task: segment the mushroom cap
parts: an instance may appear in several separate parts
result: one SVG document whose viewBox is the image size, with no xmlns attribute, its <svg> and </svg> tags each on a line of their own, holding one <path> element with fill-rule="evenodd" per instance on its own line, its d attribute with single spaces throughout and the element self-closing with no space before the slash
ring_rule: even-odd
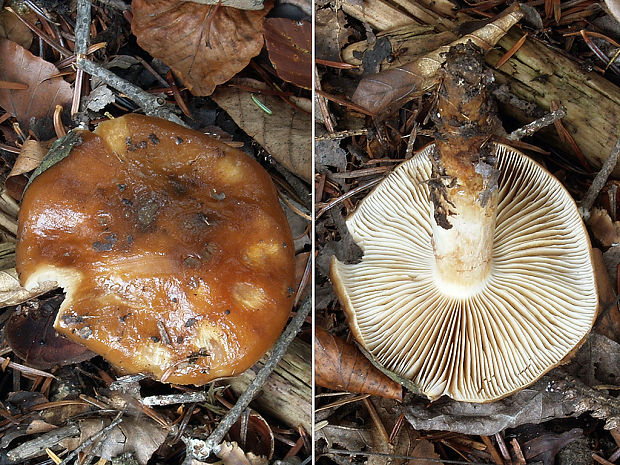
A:
<svg viewBox="0 0 620 465">
<path fill-rule="evenodd" d="M 529 385 L 558 364 L 583 341 L 595 320 L 598 301 L 588 235 L 572 198 L 559 182 L 542 167 L 524 155 L 507 146 L 496 144 L 499 171 L 499 195 L 490 275 L 477 287 L 463 292 L 459 289 L 442 289 L 435 268 L 432 232 L 433 217 L 428 185 L 431 174 L 432 145 L 398 167 L 367 196 L 347 220 L 347 226 L 354 240 L 364 251 L 363 259 L 358 264 L 346 264 L 333 259 L 331 269 L 332 281 L 347 314 L 352 332 L 364 348 L 385 368 L 412 381 L 432 400 L 446 394 L 458 401 L 485 402 L 499 399 Z"/>
<path fill-rule="evenodd" d="M 84 345 L 128 373 L 144 373 L 166 382 L 201 385 L 217 378 L 238 374 L 260 359 L 280 335 L 293 305 L 294 253 L 290 230 L 270 176 L 258 163 L 240 151 L 207 136 L 163 120 L 136 115 L 128 115 L 101 123 L 94 133 L 80 132 L 82 142 L 66 157 L 36 177 L 25 192 L 20 211 L 16 260 L 21 283 L 28 288 L 46 280 L 55 280 L 67 293 L 54 324 L 57 331 Z"/>
</svg>

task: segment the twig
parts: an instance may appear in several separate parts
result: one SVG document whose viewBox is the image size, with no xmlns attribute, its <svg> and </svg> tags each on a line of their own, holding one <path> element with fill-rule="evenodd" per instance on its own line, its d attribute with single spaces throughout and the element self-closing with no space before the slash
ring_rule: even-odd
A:
<svg viewBox="0 0 620 465">
<path fill-rule="evenodd" d="M 516 438 L 511 439 L 511 444 L 513 447 L 514 452 L 517 459 L 517 465 L 526 465 L 526 461 L 523 454 L 521 447 Z"/>
<path fill-rule="evenodd" d="M 607 181 L 617 164 L 620 154 L 620 138 L 619 138 L 613 148 L 610 155 L 605 161 L 599 172 L 594 179 L 590 187 L 582 200 L 579 204 L 579 210 L 584 220 L 589 219 L 591 210 L 595 200 Z"/>
<path fill-rule="evenodd" d="M 372 402 L 367 397 L 362 400 L 367 410 L 374 425 L 377 430 L 383 446 L 387 446 L 390 442 L 390 438 L 387 433 L 387 431 Z"/>
<path fill-rule="evenodd" d="M 90 34 L 91 10 L 91 5 L 90 0 L 77 0 L 77 13 L 75 29 L 75 55 L 84 57 L 87 53 L 89 44 Z"/>
<path fill-rule="evenodd" d="M 9 360 L 7 367 L 17 370 L 25 374 L 36 376 L 49 377 L 56 379 L 54 375 L 46 372 L 20 364 L 13 362 Z M 6 362 L 7 358 L 0 357 L 0 365 Z"/>
<path fill-rule="evenodd" d="M 77 66 L 89 74 L 97 77 L 116 90 L 125 94 L 143 109 L 146 114 L 168 120 L 181 125 L 187 127 L 183 121 L 166 106 L 165 101 L 162 97 L 154 96 L 135 85 L 119 77 L 102 66 L 85 58 L 82 58 L 77 61 Z"/>
<path fill-rule="evenodd" d="M 100 438 L 101 436 L 106 435 L 114 428 L 119 425 L 122 421 L 122 416 L 124 412 L 120 411 L 111 423 L 90 437 L 68 455 L 59 465 L 66 465 L 83 450 L 88 447 Z"/>
<path fill-rule="evenodd" d="M 201 402 L 207 401 L 208 399 L 207 393 L 203 391 L 199 391 L 195 392 L 188 392 L 177 394 L 165 395 L 161 395 L 145 397 L 142 401 L 143 404 L 149 406 L 163 406 L 177 404 Z"/>
<path fill-rule="evenodd" d="M 125 94 L 142 108 L 147 115 L 161 118 L 186 126 L 180 118 L 176 115 L 165 105 L 165 101 L 162 97 L 154 96 L 135 85 L 119 77 L 100 65 L 87 59 L 86 55 L 88 48 L 89 29 L 91 20 L 90 0 L 78 0 L 78 16 L 76 26 L 76 64 L 79 69 L 93 76 L 97 77 L 116 90 Z"/>
<path fill-rule="evenodd" d="M 226 434 L 262 387 L 275 367 L 285 354 L 289 346 L 299 331 L 311 309 L 311 296 L 308 295 L 276 343 L 270 356 L 266 363 L 258 372 L 255 378 L 250 384 L 247 389 L 238 399 L 236 404 L 229 410 L 209 437 L 205 441 L 192 438 L 182 438 L 186 445 L 187 453 L 184 464 L 190 464 L 193 458 L 202 461 L 206 460 L 212 452 L 217 452 Z"/>
<path fill-rule="evenodd" d="M 374 452 L 358 451 L 352 451 L 341 449 L 329 448 L 324 451 L 326 454 L 343 455 L 369 457 L 381 457 L 395 459 L 404 459 L 409 460 L 415 463 L 417 461 L 424 462 L 422 461 L 459 465 L 488 465 L 488 463 L 475 462 L 456 460 L 452 460 L 437 458 L 431 458 L 417 457 L 405 455 Z"/>
<path fill-rule="evenodd" d="M 493 444 L 491 438 L 488 436 L 484 436 L 484 435 L 480 437 L 483 441 L 486 447 L 487 452 L 490 453 L 491 456 L 496 465 L 502 465 L 503 463 L 502 459 L 499 454 L 497 450 Z"/>
<path fill-rule="evenodd" d="M 533 135 L 534 133 L 543 128 L 552 124 L 566 116 L 566 110 L 562 107 L 530 123 L 525 126 L 514 131 L 507 136 L 507 139 L 512 140 L 520 140 L 524 137 Z"/>
<path fill-rule="evenodd" d="M 503 458 L 504 462 L 510 462 L 511 459 L 510 454 L 501 433 L 496 433 L 494 436 L 495 438 Z"/>
<path fill-rule="evenodd" d="M 323 123 L 329 133 L 334 133 L 334 123 L 331 115 L 328 108 L 327 101 L 324 97 L 317 92 L 317 96 L 316 97 L 319 104 L 319 108 L 322 117 Z M 315 88 L 318 92 L 321 90 L 320 79 L 316 66 L 314 66 L 315 80 Z"/>
<path fill-rule="evenodd" d="M 319 218 L 325 213 L 332 208 L 343 201 L 352 196 L 379 183 L 384 177 L 378 177 L 378 178 L 357 187 L 340 196 L 328 202 L 323 204 L 316 214 L 315 219 Z"/>
<path fill-rule="evenodd" d="M 81 58 L 85 58 L 88 52 L 90 37 L 91 9 L 91 5 L 90 0 L 77 0 L 77 13 L 75 31 L 75 61 L 78 62 Z M 73 115 L 80 110 L 80 104 L 84 73 L 83 69 L 77 69 L 70 115 Z"/>
<path fill-rule="evenodd" d="M 361 135 L 365 135 L 368 133 L 368 129 L 362 128 L 364 129 L 350 130 L 346 130 L 332 133 L 328 133 L 320 136 L 315 137 L 315 141 L 332 140 L 336 140 L 343 139 L 349 137 Z"/>
<path fill-rule="evenodd" d="M 16 447 L 7 453 L 7 457 L 13 462 L 20 462 L 39 456 L 45 449 L 51 445 L 55 445 L 64 438 L 79 436 L 80 432 L 79 427 L 75 424 L 70 424 L 66 426 L 44 433 L 39 436 Z"/>
<path fill-rule="evenodd" d="M 25 19 L 16 12 L 10 7 L 5 7 L 5 10 L 9 11 L 16 15 L 19 20 L 24 24 L 41 39 L 46 43 L 53 48 L 62 55 L 66 57 L 71 56 L 72 52 L 64 47 L 58 44 L 51 39 L 42 31 L 34 25 Z"/>
<path fill-rule="evenodd" d="M 282 203 L 283 203 L 296 213 L 298 215 L 306 220 L 310 221 L 312 220 L 310 211 L 303 205 L 296 201 L 289 195 L 283 190 L 279 190 L 278 194 Z"/>
<path fill-rule="evenodd" d="M 121 0 L 95 0 L 102 4 L 118 10 L 122 12 L 123 11 L 130 10 L 130 6 L 125 2 Z"/>
</svg>

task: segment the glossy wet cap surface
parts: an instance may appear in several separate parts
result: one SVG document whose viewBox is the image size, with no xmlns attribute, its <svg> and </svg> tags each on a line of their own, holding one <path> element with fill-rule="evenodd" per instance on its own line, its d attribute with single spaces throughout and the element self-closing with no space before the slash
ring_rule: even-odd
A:
<svg viewBox="0 0 620 465">
<path fill-rule="evenodd" d="M 270 177 L 259 164 L 240 151 L 201 134 L 163 120 L 136 115 L 129 115 L 100 124 L 95 133 L 81 132 L 82 143 L 73 149 L 70 155 L 37 177 L 26 191 L 20 212 L 17 254 L 17 268 L 24 286 L 33 286 L 38 280 L 55 279 L 67 292 L 55 324 L 56 330 L 88 347 L 128 373 L 143 372 L 165 382 L 200 385 L 217 378 L 237 374 L 252 365 L 272 346 L 286 322 L 293 302 L 294 252 L 290 230 Z"/>
</svg>

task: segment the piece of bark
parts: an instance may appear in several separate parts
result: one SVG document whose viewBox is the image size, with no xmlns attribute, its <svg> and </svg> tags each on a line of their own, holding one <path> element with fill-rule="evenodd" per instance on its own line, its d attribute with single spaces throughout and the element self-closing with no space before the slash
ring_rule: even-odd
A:
<svg viewBox="0 0 620 465">
<path fill-rule="evenodd" d="M 597 73 L 584 71 L 579 64 L 560 54 L 534 38 L 528 37 L 522 47 L 498 70 L 494 74 L 498 84 L 507 84 L 514 95 L 520 99 L 534 104 L 544 111 L 549 111 L 552 101 L 558 102 L 566 108 L 567 116 L 561 120 L 587 159 L 595 167 L 600 167 L 605 159 L 611 152 L 618 138 L 617 123 L 620 118 L 620 88 Z M 493 67 L 498 61 L 522 36 L 522 32 L 516 28 L 512 28 L 487 55 L 486 62 Z M 536 136 L 553 142 L 553 146 L 558 146 L 568 153 L 572 153 L 571 147 L 562 142 L 554 130 L 542 130 Z M 532 117 L 510 105 L 502 105 L 504 112 L 523 123 L 531 121 Z M 620 164 L 613 172 L 613 176 L 620 176 Z"/>
<path fill-rule="evenodd" d="M 377 40 L 372 46 L 365 41 L 356 42 L 346 47 L 342 52 L 343 61 L 358 66 L 363 65 L 365 73 L 370 71 L 365 64 L 370 56 L 376 55 L 374 51 L 382 39 L 386 39 L 389 45 L 389 53 L 377 63 L 379 72 L 403 65 L 416 59 L 421 56 L 449 43 L 457 39 L 456 35 L 449 31 L 438 33 L 430 33 L 435 29 L 431 26 L 421 26 L 414 23 L 378 33 Z"/>
<path fill-rule="evenodd" d="M 402 389 L 401 385 L 392 380 L 375 368 L 367 358 L 359 351 L 355 345 L 347 343 L 341 339 L 334 336 L 318 326 L 315 330 L 315 378 L 316 384 L 333 390 L 344 390 L 349 392 L 375 395 L 398 400 L 402 399 Z"/>
<path fill-rule="evenodd" d="M 311 346 L 297 337 L 291 344 L 287 352 L 252 403 L 256 410 L 273 417 L 281 421 L 288 426 L 295 428 L 300 425 L 309 433 L 312 427 L 311 416 L 312 405 L 311 396 L 312 371 L 311 366 Z M 245 391 L 252 380 L 268 358 L 267 356 L 240 375 L 226 381 L 237 396 Z"/>
<path fill-rule="evenodd" d="M 404 13 L 400 9 L 384 0 L 367 0 L 363 2 L 352 0 L 342 1 L 342 9 L 349 15 L 360 21 L 367 23 L 374 28 L 380 30 L 384 30 L 408 24 L 415 21 L 411 15 Z"/>
</svg>

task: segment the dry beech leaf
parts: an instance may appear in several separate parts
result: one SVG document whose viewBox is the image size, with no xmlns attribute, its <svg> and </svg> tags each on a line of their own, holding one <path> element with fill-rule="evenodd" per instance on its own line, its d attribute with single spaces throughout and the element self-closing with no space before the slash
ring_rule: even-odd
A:
<svg viewBox="0 0 620 465">
<path fill-rule="evenodd" d="M 342 390 L 350 392 L 375 395 L 398 400 L 402 399 L 402 386 L 389 378 L 374 367 L 354 345 L 350 344 L 322 329 L 317 327 L 315 337 L 315 382 L 319 385 L 334 390 Z"/>
<path fill-rule="evenodd" d="M 29 172 L 37 168 L 48 151 L 39 141 L 28 139 L 24 143 L 16 160 L 5 182 L 5 187 L 11 196 L 16 199 L 20 199 L 28 180 L 24 175 Z"/>
<path fill-rule="evenodd" d="M 140 465 L 146 465 L 152 455 L 161 445 L 167 437 L 168 431 L 163 428 L 149 418 L 144 416 L 136 419 L 125 418 L 121 423 L 110 430 L 98 444 L 96 454 L 102 458 L 109 460 L 125 453 L 131 453 Z M 109 420 L 88 419 L 79 421 L 80 437 L 76 439 L 66 439 L 61 441 L 62 445 L 72 451 L 98 433 L 109 424 Z"/>
<path fill-rule="evenodd" d="M 401 106 L 409 100 L 429 90 L 436 84 L 437 74 L 445 59 L 445 55 L 451 46 L 461 43 L 472 42 L 486 51 L 493 47 L 524 14 L 519 10 L 519 6 L 516 2 L 493 22 L 449 44 L 439 48 L 427 54 L 408 64 L 369 76 L 361 80 L 352 98 L 353 102 L 365 108 L 374 114 L 395 109 Z"/>
<path fill-rule="evenodd" d="M 620 221 L 612 221 L 612 220 L 607 211 L 598 208 L 594 208 L 588 221 L 588 225 L 593 235 L 604 247 L 608 247 L 620 243 Z"/>
<path fill-rule="evenodd" d="M 221 444 L 219 449 L 216 455 L 221 459 L 223 465 L 251 465 L 243 450 L 239 446 L 236 442 L 228 443 L 230 442 L 225 442 Z"/>
<path fill-rule="evenodd" d="M 312 83 L 312 24 L 307 21 L 296 21 L 285 18 L 270 18 L 265 20 L 264 29 L 265 42 L 270 59 L 279 77 L 286 81 L 307 89 L 311 89 Z"/>
<path fill-rule="evenodd" d="M 433 443 L 425 439 L 420 439 L 413 450 L 409 455 L 418 458 L 414 461 L 411 461 L 417 465 L 441 465 L 443 462 L 440 461 L 440 456 L 435 450 Z"/>
<path fill-rule="evenodd" d="M 614 341 L 620 344 L 620 310 L 618 304 L 614 302 L 616 298 L 616 294 L 605 263 L 603 255 L 600 249 L 592 248 L 592 257 L 599 301 L 599 307 L 598 312 L 599 316 L 595 325 L 595 329 L 597 333 L 601 334 Z"/>
<path fill-rule="evenodd" d="M 17 43 L 27 49 L 31 46 L 33 39 L 33 34 L 29 28 L 21 21 L 18 18 L 15 13 L 7 10 L 2 10 L 0 13 L 0 37 L 10 40 Z M 26 17 L 32 19 L 33 14 L 27 14 Z M 36 20 L 36 15 L 34 19 Z"/>
<path fill-rule="evenodd" d="M 274 434 L 268 422 L 257 412 L 251 411 L 249 416 L 238 419 L 229 430 L 229 435 L 231 439 L 241 445 L 244 451 L 258 457 L 265 457 L 270 460 L 273 456 L 275 443 Z"/>
<path fill-rule="evenodd" d="M 53 127 L 52 119 L 56 104 L 66 107 L 70 105 L 73 93 L 69 84 L 60 77 L 52 77 L 58 74 L 58 69 L 52 64 L 32 54 L 27 50 L 19 45 L 7 39 L 0 39 L 0 80 L 23 83 L 29 85 L 27 90 L 16 90 L 0 89 L 0 106 L 16 118 L 26 134 L 31 127 L 31 118 L 38 119 L 47 119 L 50 124 L 46 126 Z"/>
<path fill-rule="evenodd" d="M 43 283 L 39 283 L 35 289 L 27 290 L 21 286 L 15 268 L 11 268 L 0 271 L 0 307 L 19 304 L 58 287 L 57 283 L 54 281 L 47 281 Z"/>
<path fill-rule="evenodd" d="M 334 61 L 341 61 L 341 50 L 348 41 L 352 31 L 346 27 L 346 21 L 344 13 L 340 8 L 336 11 L 330 8 L 325 8 L 316 10 L 315 17 L 315 45 L 317 58 Z"/>
<path fill-rule="evenodd" d="M 152 55 L 170 66 L 194 95 L 211 95 L 216 86 L 227 81 L 237 73 L 247 66 L 251 58 L 259 54 L 263 44 L 263 21 L 272 4 L 265 5 L 265 9 L 256 11 L 239 9 L 214 5 L 203 5 L 190 2 L 174 0 L 132 0 L 133 12 L 132 31 L 135 35 L 140 46 Z"/>
<path fill-rule="evenodd" d="M 253 101 L 250 93 L 236 88 L 227 87 L 218 89 L 211 97 L 221 108 L 225 110 L 240 128 L 253 138 L 275 159 L 290 171 L 310 183 L 312 175 L 312 167 L 311 156 L 312 146 L 310 132 L 312 125 L 311 115 L 304 112 L 298 111 L 279 98 L 274 96 L 261 95 L 257 97 L 273 114 L 268 114 Z M 260 88 L 261 84 L 256 81 L 245 80 L 244 83 L 255 88 Z"/>
<path fill-rule="evenodd" d="M 44 300 L 38 308 L 32 308 L 25 311 L 19 310 L 11 315 L 4 328 L 4 337 L 15 354 L 31 367 L 44 370 L 57 366 L 62 366 L 83 361 L 96 356 L 82 345 L 74 342 L 57 333 L 53 327 L 57 312 L 63 297 L 59 296 Z"/>
</svg>

